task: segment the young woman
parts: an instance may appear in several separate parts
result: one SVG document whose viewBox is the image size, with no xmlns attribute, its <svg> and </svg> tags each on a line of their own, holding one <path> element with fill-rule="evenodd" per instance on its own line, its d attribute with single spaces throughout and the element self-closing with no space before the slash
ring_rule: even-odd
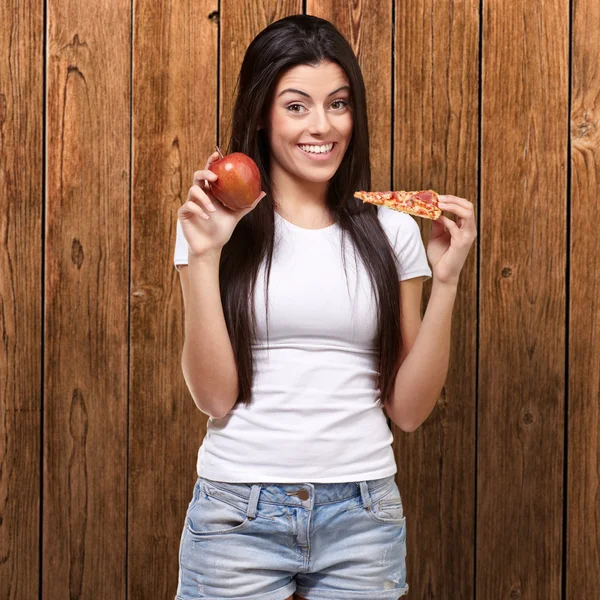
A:
<svg viewBox="0 0 600 600">
<path fill-rule="evenodd" d="M 251 208 L 232 212 L 212 195 L 207 182 L 217 179 L 207 168 L 219 155 L 210 156 L 204 169 L 195 173 L 186 203 L 179 209 L 174 262 L 180 273 L 184 302 L 186 332 L 181 367 L 197 407 L 211 417 L 198 456 L 196 481 L 181 537 L 177 599 L 312 600 L 395 599 L 407 594 L 405 515 L 394 475 L 397 470 L 386 414 L 406 432 L 415 430 L 432 411 L 447 374 L 451 315 L 460 272 L 476 234 L 472 203 L 454 196 L 441 196 L 441 207 L 459 216 L 458 223 L 444 217 L 433 223 L 426 252 L 414 217 L 353 199 L 354 190 L 371 190 L 368 130 L 364 82 L 352 48 L 330 22 L 313 16 L 295 15 L 272 23 L 250 43 L 240 71 L 228 153 L 240 151 L 250 155 L 260 168 L 263 191 Z M 422 323 L 420 316 L 422 281 L 433 275 L 432 293 Z"/>
</svg>

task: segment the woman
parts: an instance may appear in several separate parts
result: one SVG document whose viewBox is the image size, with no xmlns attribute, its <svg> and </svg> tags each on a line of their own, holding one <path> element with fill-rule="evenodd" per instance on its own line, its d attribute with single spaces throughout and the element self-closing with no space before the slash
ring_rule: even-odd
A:
<svg viewBox="0 0 600 600">
<path fill-rule="evenodd" d="M 248 153 L 260 168 L 263 192 L 250 208 L 232 212 L 212 195 L 207 182 L 217 178 L 207 167 L 219 156 L 213 153 L 204 169 L 195 173 L 186 203 L 179 209 L 174 262 L 180 273 L 184 299 L 185 339 L 181 368 L 197 407 L 209 416 L 207 432 L 198 454 L 197 480 L 187 512 L 180 547 L 177 599 L 314 600 L 395 599 L 406 594 L 406 528 L 390 431 L 384 412 L 405 431 L 413 431 L 432 411 L 447 373 L 451 314 L 460 272 L 476 234 L 471 202 L 454 196 L 441 196 L 441 207 L 458 215 L 460 226 L 444 216 L 433 223 L 426 254 L 415 218 L 353 199 L 354 190 L 371 190 L 368 131 L 364 82 L 353 50 L 331 22 L 312 16 L 294 14 L 269 25 L 249 45 L 241 67 L 228 152 Z M 433 274 L 432 292 L 422 324 L 420 314 L 422 282 Z"/>
</svg>

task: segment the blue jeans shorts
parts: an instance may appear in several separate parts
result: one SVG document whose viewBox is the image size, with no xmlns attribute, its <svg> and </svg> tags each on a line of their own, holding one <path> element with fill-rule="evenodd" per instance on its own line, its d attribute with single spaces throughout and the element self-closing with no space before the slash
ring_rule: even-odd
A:
<svg viewBox="0 0 600 600">
<path fill-rule="evenodd" d="M 406 582 L 406 532 L 402 501 L 395 479 L 393 475 L 381 479 L 339 483 L 239 483 L 221 482 L 198 477 L 187 509 L 179 550 L 179 568 L 176 600 L 208 600 L 227 599 L 250 600 L 285 600 L 295 592 L 308 600 L 394 600 L 408 593 L 409 586 Z"/>
</svg>

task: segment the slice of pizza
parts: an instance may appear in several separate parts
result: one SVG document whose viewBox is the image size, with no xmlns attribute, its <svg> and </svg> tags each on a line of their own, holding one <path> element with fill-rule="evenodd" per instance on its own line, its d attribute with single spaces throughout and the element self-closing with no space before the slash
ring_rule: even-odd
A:
<svg viewBox="0 0 600 600">
<path fill-rule="evenodd" d="M 438 194 L 432 190 L 425 190 L 421 191 L 390 191 L 380 192 L 356 191 L 353 196 L 365 202 L 377 205 L 385 206 L 390 209 L 433 220 L 437 220 L 442 213 L 438 205 L 439 199 Z"/>
</svg>

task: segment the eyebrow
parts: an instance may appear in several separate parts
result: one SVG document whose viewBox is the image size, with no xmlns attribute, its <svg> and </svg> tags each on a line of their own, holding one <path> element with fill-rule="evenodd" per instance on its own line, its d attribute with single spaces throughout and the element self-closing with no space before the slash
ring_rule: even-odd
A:
<svg viewBox="0 0 600 600">
<path fill-rule="evenodd" d="M 299 94 L 308 98 L 310 98 L 310 95 L 303 91 L 297 89 L 291 88 L 286 88 L 286 89 L 280 92 L 277 97 L 281 96 L 282 95 L 287 92 L 293 92 Z M 328 97 L 340 91 L 345 89 L 350 90 L 350 87 L 347 85 L 345 85 L 340 87 L 328 94 Z"/>
</svg>

